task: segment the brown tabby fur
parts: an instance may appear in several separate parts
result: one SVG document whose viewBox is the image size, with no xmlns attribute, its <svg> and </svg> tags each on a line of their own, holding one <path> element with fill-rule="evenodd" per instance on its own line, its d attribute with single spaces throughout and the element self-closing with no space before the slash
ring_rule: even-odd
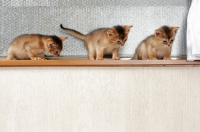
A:
<svg viewBox="0 0 200 132">
<path fill-rule="evenodd" d="M 66 28 L 64 28 L 61 24 L 60 26 L 61 28 L 68 33 L 75 36 L 80 39 L 84 40 L 86 48 L 87 48 L 89 56 L 89 59 L 92 60 L 96 59 L 97 60 L 103 60 L 103 57 L 105 54 L 112 53 L 112 59 L 117 60 L 119 60 L 119 47 L 124 45 L 126 41 L 128 38 L 128 34 L 132 26 L 115 26 L 111 28 L 103 28 L 97 29 L 93 31 L 86 35 L 72 29 Z"/>
<path fill-rule="evenodd" d="M 17 59 L 22 60 L 26 59 L 37 60 L 44 60 L 45 58 L 44 50 L 55 56 L 59 56 L 62 49 L 62 41 L 63 41 L 68 38 L 65 37 L 49 36 L 38 34 L 26 34 L 24 35 L 19 36 L 12 41 L 8 49 L 8 54 L 6 59 L 9 60 Z"/>
<path fill-rule="evenodd" d="M 172 27 L 164 26 L 156 30 L 155 31 L 154 35 L 152 35 L 148 37 L 139 44 L 137 48 L 134 57 L 131 59 L 136 60 L 149 60 L 147 59 L 154 60 L 161 59 L 165 60 L 169 60 L 171 59 L 170 55 L 171 57 L 172 44 L 175 38 L 175 36 L 179 27 Z"/>
</svg>

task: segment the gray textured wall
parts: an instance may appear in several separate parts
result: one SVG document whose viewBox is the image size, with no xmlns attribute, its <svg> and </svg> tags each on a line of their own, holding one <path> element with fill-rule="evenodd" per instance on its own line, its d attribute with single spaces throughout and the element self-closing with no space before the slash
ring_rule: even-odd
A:
<svg viewBox="0 0 200 132">
<path fill-rule="evenodd" d="M 82 41 L 62 32 L 58 26 L 62 23 L 65 27 L 69 27 L 85 33 L 97 28 L 104 27 L 110 27 L 116 25 L 123 25 L 128 24 L 134 25 L 129 35 L 129 38 L 125 46 L 120 49 L 120 56 L 131 57 L 134 53 L 137 46 L 142 39 L 151 34 L 158 28 L 163 25 L 179 26 L 180 28 L 173 46 L 172 56 L 177 56 L 186 55 L 186 20 L 190 2 L 190 0 L 147 0 L 108 0 L 86 0 L 82 1 L 78 0 L 8 0 L 2 0 L 0 4 L 1 8 L 0 17 L 1 17 L 0 21 L 1 25 L 0 32 L 1 33 L 0 37 L 1 41 L 0 48 L 0 56 L 6 56 L 9 43 L 13 40 L 13 38 L 21 34 L 30 33 L 38 33 L 50 35 L 62 35 L 67 36 L 70 38 L 64 42 L 64 48 L 61 55 L 66 56 L 86 56 L 87 52 Z"/>
</svg>

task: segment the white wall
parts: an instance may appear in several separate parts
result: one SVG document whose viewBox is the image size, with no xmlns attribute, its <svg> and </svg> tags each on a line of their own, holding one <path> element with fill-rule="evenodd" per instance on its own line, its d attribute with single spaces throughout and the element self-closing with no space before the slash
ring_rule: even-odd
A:
<svg viewBox="0 0 200 132">
<path fill-rule="evenodd" d="M 0 68 L 0 132 L 200 132 L 200 67 L 160 67 L 150 68 L 136 67 L 112 67 L 108 68 L 104 67 L 45 67 L 22 67 L 18 68 Z"/>
</svg>

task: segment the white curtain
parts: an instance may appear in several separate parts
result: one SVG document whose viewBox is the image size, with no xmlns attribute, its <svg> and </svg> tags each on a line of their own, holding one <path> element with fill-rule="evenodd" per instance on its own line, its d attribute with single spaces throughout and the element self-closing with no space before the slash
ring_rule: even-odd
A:
<svg viewBox="0 0 200 132">
<path fill-rule="evenodd" d="M 200 0 L 193 0 L 193 1 L 190 8 L 188 15 L 187 24 L 187 60 L 189 61 L 200 60 Z"/>
</svg>

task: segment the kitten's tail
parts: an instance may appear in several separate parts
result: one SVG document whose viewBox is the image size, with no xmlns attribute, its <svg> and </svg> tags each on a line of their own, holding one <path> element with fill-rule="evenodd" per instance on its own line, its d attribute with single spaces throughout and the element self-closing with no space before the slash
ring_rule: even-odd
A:
<svg viewBox="0 0 200 132">
<path fill-rule="evenodd" d="M 69 28 L 65 28 L 61 25 L 63 24 L 60 24 L 61 29 L 70 34 L 73 35 L 78 38 L 84 40 L 86 36 L 83 34 L 75 30 Z"/>
</svg>

